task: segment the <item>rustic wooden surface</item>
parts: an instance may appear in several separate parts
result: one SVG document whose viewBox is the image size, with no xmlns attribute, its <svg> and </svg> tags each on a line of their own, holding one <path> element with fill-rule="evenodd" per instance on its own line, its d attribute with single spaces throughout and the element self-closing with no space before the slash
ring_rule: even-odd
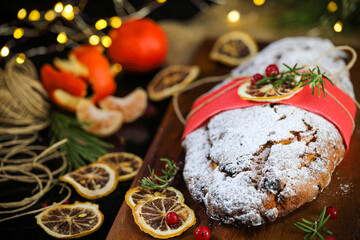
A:
<svg viewBox="0 0 360 240">
<path fill-rule="evenodd" d="M 305 204 L 287 216 L 279 218 L 275 222 L 256 227 L 244 227 L 240 228 L 222 224 L 210 219 L 206 214 L 203 207 L 192 199 L 181 176 L 173 185 L 184 194 L 186 204 L 194 210 L 197 219 L 196 224 L 181 235 L 172 239 L 194 239 L 194 231 L 199 226 L 204 225 L 210 228 L 213 240 L 218 239 L 262 240 L 287 239 L 303 239 L 304 233 L 292 224 L 304 218 L 311 220 L 315 219 L 320 213 L 324 206 L 336 206 L 339 212 L 337 219 L 325 223 L 327 228 L 335 233 L 331 236 L 336 239 L 349 240 L 360 239 L 360 161 L 359 157 L 360 145 L 360 118 L 358 113 L 356 119 L 356 128 L 352 138 L 348 154 L 334 172 L 331 183 L 314 201 Z M 171 103 L 144 160 L 144 165 L 132 183 L 132 187 L 138 186 L 138 179 L 149 174 L 147 168 L 148 164 L 158 172 L 165 166 L 159 159 L 165 157 L 178 162 L 184 161 L 184 151 L 181 146 L 180 140 L 183 130 L 183 125 L 178 121 Z M 106 240 L 113 240 L 154 239 L 141 231 L 135 223 L 130 209 L 124 200 Z M 202 76 L 217 75 L 228 73 L 229 69 L 208 59 L 208 53 L 214 41 L 206 40 L 195 55 L 192 63 L 201 66 Z M 181 108 L 184 113 L 188 112 L 194 99 L 212 86 L 206 85 L 180 96 Z M 360 96 L 360 61 L 358 60 L 355 66 L 351 71 L 351 76 L 354 86 L 356 95 Z M 324 234 L 325 239 L 331 235 Z"/>
</svg>

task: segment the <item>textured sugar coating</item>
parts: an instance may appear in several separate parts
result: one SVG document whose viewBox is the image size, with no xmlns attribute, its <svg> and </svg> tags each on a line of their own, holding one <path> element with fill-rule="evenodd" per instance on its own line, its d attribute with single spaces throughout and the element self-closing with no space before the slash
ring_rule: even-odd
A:
<svg viewBox="0 0 360 240">
<path fill-rule="evenodd" d="M 345 149 L 341 135 L 335 126 L 319 115 L 292 106 L 272 104 L 265 105 L 227 111 L 221 113 L 212 118 L 207 125 L 187 135 L 182 144 L 186 151 L 185 166 L 183 174 L 189 190 L 194 199 L 204 203 L 208 215 L 214 219 L 233 224 L 258 225 L 271 221 L 292 211 L 306 202 L 313 200 L 330 182 L 332 172 L 341 161 L 345 153 Z M 279 61 L 285 60 L 290 65 L 296 62 L 305 64 L 309 64 L 324 51 L 334 46 L 327 40 L 308 38 L 292 38 L 281 40 L 272 44 L 257 55 L 252 61 L 234 70 L 232 75 L 250 75 L 263 70 L 267 65 L 275 62 L 280 66 Z M 343 61 L 344 52 L 338 51 L 331 54 L 331 61 L 327 60 L 330 56 L 323 58 L 320 62 L 324 68 L 339 71 L 346 65 Z M 348 77 L 348 71 L 339 77 L 340 87 L 350 95 L 354 96 L 352 85 Z M 312 51 L 312 55 L 307 52 L 309 47 Z"/>
</svg>

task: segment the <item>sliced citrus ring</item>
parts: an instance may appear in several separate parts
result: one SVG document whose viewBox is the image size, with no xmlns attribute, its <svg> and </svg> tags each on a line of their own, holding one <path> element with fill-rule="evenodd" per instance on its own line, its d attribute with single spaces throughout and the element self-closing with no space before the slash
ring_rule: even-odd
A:
<svg viewBox="0 0 360 240">
<path fill-rule="evenodd" d="M 123 114 L 123 118 L 125 123 L 133 122 L 141 116 L 142 116 L 146 109 L 147 105 L 147 95 L 146 91 L 141 88 L 137 88 L 126 96 L 122 98 L 111 96 L 109 96 L 99 101 L 99 104 L 102 109 L 119 111 Z"/>
<path fill-rule="evenodd" d="M 74 204 L 70 204 L 58 205 L 47 209 L 36 216 L 37 224 L 48 234 L 53 237 L 62 239 L 66 239 L 75 238 L 90 234 L 97 230 L 103 222 L 104 218 L 103 214 L 101 213 L 97 204 L 87 202 L 85 203 L 75 202 Z"/>
<path fill-rule="evenodd" d="M 88 199 L 97 199 L 108 195 L 115 190 L 118 182 L 117 171 L 109 165 L 105 163 L 94 163 L 87 166 L 82 167 L 72 172 L 60 177 L 60 180 L 69 183 L 74 187 L 78 194 Z"/>
<path fill-rule="evenodd" d="M 89 100 L 81 99 L 79 103 L 76 106 L 76 115 L 78 120 L 85 123 L 82 127 L 87 131 L 101 137 L 106 137 L 111 135 L 115 133 L 119 130 L 122 125 L 123 121 L 123 116 L 121 112 L 117 111 L 103 110 L 98 108 Z"/>
<path fill-rule="evenodd" d="M 147 89 L 150 99 L 154 101 L 159 101 L 170 96 L 179 91 L 183 89 L 190 83 L 198 77 L 200 70 L 199 66 L 193 66 L 173 65 L 175 66 L 170 66 L 164 69 L 157 74 L 151 81 L 148 85 Z"/>
<path fill-rule="evenodd" d="M 178 190 L 172 187 L 170 187 L 163 189 L 149 189 L 140 187 L 136 187 L 127 191 L 126 195 L 125 196 L 125 200 L 129 207 L 133 209 L 137 204 L 143 203 L 153 198 L 158 197 L 165 197 L 171 199 L 173 199 L 181 203 L 185 202 L 184 201 L 184 198 L 182 193 Z"/>
<path fill-rule="evenodd" d="M 241 85 L 238 89 L 238 94 L 242 99 L 247 100 L 261 102 L 277 102 L 282 100 L 291 98 L 293 96 L 297 93 L 301 91 L 303 89 L 300 87 L 296 87 L 292 89 L 281 89 L 275 90 L 272 84 L 268 84 L 260 86 L 251 86 L 251 81 L 247 81 Z"/>
<path fill-rule="evenodd" d="M 143 160 L 139 157 L 138 156 L 131 153 L 123 152 L 119 152 L 115 153 L 110 153 L 106 154 L 98 159 L 98 162 L 102 162 L 106 163 L 110 165 L 115 169 L 117 170 L 118 176 L 118 180 L 121 181 L 126 181 L 132 179 L 138 172 L 143 162 Z"/>
<path fill-rule="evenodd" d="M 258 52 L 258 48 L 256 43 L 252 37 L 248 34 L 244 32 L 240 31 L 233 31 L 219 37 L 216 41 L 210 53 L 210 59 L 217 61 L 229 66 L 237 66 L 244 62 L 249 60 Z"/>
<path fill-rule="evenodd" d="M 160 197 L 156 197 L 145 202 L 137 204 L 133 209 L 133 214 L 135 222 L 139 226 L 141 230 L 147 233 L 155 238 L 165 239 L 181 235 L 185 231 L 196 223 L 196 218 L 193 210 L 183 203 L 177 201 L 173 199 Z M 178 214 L 179 218 L 179 223 L 172 225 L 168 225 L 166 221 L 166 215 L 170 212 L 174 212 Z"/>
</svg>

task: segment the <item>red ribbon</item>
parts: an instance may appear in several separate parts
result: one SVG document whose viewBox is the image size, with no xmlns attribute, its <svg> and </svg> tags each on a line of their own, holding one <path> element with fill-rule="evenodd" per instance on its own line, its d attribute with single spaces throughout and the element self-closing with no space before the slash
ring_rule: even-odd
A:
<svg viewBox="0 0 360 240">
<path fill-rule="evenodd" d="M 347 150 L 348 150 L 354 126 L 353 127 L 356 111 L 356 106 L 352 98 L 335 86 L 331 85 L 328 80 L 324 79 L 327 83 L 325 87 L 328 93 L 325 99 L 323 96 L 319 97 L 316 94 L 312 97 L 312 89 L 307 85 L 303 87 L 303 89 L 294 96 L 288 99 L 282 100 L 276 103 L 291 105 L 317 114 L 323 117 L 335 125 L 340 132 L 344 140 Z M 183 139 L 190 133 L 206 123 L 207 123 L 210 118 L 224 111 L 240 108 L 244 108 L 259 105 L 269 104 L 266 102 L 259 102 L 244 100 L 237 94 L 238 87 L 235 87 L 214 99 L 202 107 L 191 115 L 187 122 L 182 138 Z M 241 81 L 249 80 L 250 76 L 235 79 L 215 91 L 214 91 L 202 96 L 196 100 L 192 107 L 194 109 L 226 88 Z"/>
</svg>

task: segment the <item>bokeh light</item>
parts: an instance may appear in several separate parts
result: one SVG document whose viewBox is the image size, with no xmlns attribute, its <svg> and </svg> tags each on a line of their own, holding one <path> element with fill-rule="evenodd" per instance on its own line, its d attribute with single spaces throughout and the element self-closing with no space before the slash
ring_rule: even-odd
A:
<svg viewBox="0 0 360 240">
<path fill-rule="evenodd" d="M 21 20 L 26 18 L 27 14 L 27 13 L 26 9 L 23 8 L 19 10 L 17 14 L 17 18 Z"/>
<path fill-rule="evenodd" d="M 6 46 L 4 46 L 0 51 L 0 55 L 3 57 L 5 57 L 9 55 L 10 51 L 8 47 Z"/>
<path fill-rule="evenodd" d="M 120 17 L 114 16 L 115 17 L 111 17 L 109 21 L 110 21 L 110 26 L 113 28 L 119 28 L 121 26 L 122 22 Z"/>
<path fill-rule="evenodd" d="M 107 48 L 111 46 L 112 42 L 111 38 L 108 36 L 104 36 L 101 38 L 101 42 L 103 46 Z"/>
<path fill-rule="evenodd" d="M 26 57 L 24 53 L 20 53 L 16 58 L 16 62 L 19 64 L 23 64 L 25 61 Z"/>
<path fill-rule="evenodd" d="M 21 28 L 15 28 L 13 32 L 13 35 L 15 39 L 20 39 L 24 34 L 24 30 Z"/>
<path fill-rule="evenodd" d="M 229 12 L 227 16 L 227 20 L 232 23 L 235 23 L 239 21 L 240 19 L 240 15 L 239 11 L 235 10 L 233 10 Z"/>
<path fill-rule="evenodd" d="M 107 27 L 107 23 L 106 20 L 102 19 L 100 19 L 95 23 L 95 27 L 97 30 L 101 30 Z"/>
<path fill-rule="evenodd" d="M 40 18 L 40 12 L 34 9 L 35 10 L 32 10 L 29 14 L 28 19 L 31 21 L 38 21 Z"/>
<path fill-rule="evenodd" d="M 67 38 L 68 40 L 66 33 L 64 32 L 60 32 L 57 37 L 57 41 L 62 44 L 67 42 Z"/>
<path fill-rule="evenodd" d="M 335 32 L 341 32 L 343 28 L 343 25 L 341 21 L 337 21 L 334 25 L 334 26 L 333 28 Z"/>
<path fill-rule="evenodd" d="M 91 37 L 90 35 L 89 42 L 91 45 L 97 45 L 100 41 L 100 40 L 99 36 L 95 35 L 92 35 Z"/>
</svg>

